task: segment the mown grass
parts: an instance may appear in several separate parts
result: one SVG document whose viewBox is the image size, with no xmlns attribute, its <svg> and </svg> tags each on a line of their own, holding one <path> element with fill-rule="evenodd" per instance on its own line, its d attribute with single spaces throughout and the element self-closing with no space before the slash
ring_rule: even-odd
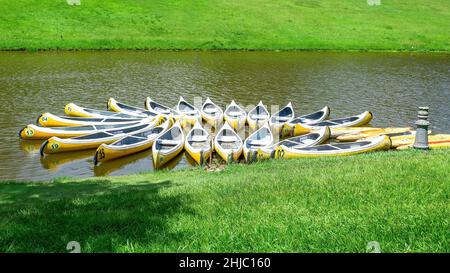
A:
<svg viewBox="0 0 450 273">
<path fill-rule="evenodd" d="M 276 160 L 246 165 L 233 165 L 220 172 L 206 172 L 200 169 L 150 173 L 120 177 L 107 177 L 84 180 L 62 179 L 46 184 L 13 183 L 0 185 L 0 252 L 65 252 L 68 241 L 79 241 L 82 252 L 319 252 L 365 252 L 368 241 L 380 242 L 382 252 L 449 252 L 450 178 L 450 150 L 426 151 L 385 152 L 349 157 L 317 159 Z"/>
<path fill-rule="evenodd" d="M 380 1 L 381 5 L 368 5 L 368 1 L 360 0 L 335 1 L 331 0 L 249 0 L 245 1 L 231 0 L 151 0 L 147 1 L 139 0 L 81 0 L 81 6 L 68 6 L 65 0 L 0 0 L 2 11 L 0 15 L 0 49 L 25 49 L 29 50 L 44 49 L 320 49 L 343 50 L 397 50 L 420 51 L 450 51 L 450 42 L 448 28 L 450 24 L 450 1 L 442 0 Z"/>
</svg>

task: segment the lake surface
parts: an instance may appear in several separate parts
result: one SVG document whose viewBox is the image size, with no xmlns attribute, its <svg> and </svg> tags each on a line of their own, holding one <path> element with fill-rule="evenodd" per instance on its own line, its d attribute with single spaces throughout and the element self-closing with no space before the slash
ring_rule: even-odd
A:
<svg viewBox="0 0 450 273">
<path fill-rule="evenodd" d="M 92 158 L 94 150 L 40 157 L 38 151 L 41 141 L 21 141 L 16 134 L 24 126 L 35 121 L 39 114 L 46 112 L 63 115 L 65 103 L 73 102 L 86 107 L 104 109 L 108 98 L 113 97 L 122 102 L 142 107 L 147 96 L 165 104 L 175 106 L 180 95 L 191 101 L 208 97 L 223 107 L 233 99 L 244 106 L 257 104 L 260 99 L 267 105 L 284 105 L 289 101 L 293 102 L 297 115 L 315 111 L 326 105 L 330 105 L 332 118 L 358 114 L 368 109 L 374 113 L 373 126 L 413 126 L 418 105 L 430 105 L 431 130 L 450 133 L 450 54 L 370 53 L 290 52 L 132 52 L 123 51 L 89 52 L 46 52 L 42 53 L 10 52 L 0 53 L 0 180 L 46 180 L 61 176 L 87 177 L 102 175 L 117 175 L 148 171 L 152 169 L 150 151 L 117 160 L 94 168 Z M 181 168 L 191 165 L 186 155 L 180 155 L 170 167 Z"/>
</svg>

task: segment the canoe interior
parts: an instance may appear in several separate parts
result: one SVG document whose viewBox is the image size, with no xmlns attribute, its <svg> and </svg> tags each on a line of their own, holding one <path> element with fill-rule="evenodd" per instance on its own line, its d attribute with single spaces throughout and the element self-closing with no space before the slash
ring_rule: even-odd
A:
<svg viewBox="0 0 450 273">
<path fill-rule="evenodd" d="M 308 123 L 316 121 L 324 116 L 324 111 L 319 111 L 317 112 L 316 112 L 308 114 L 298 117 L 295 118 L 290 122 L 295 124 L 300 123 Z"/>
<path fill-rule="evenodd" d="M 214 116 L 218 116 L 220 115 L 220 111 L 218 107 L 211 103 L 206 103 L 203 107 L 202 109 L 206 114 Z"/>
<path fill-rule="evenodd" d="M 291 107 L 285 107 L 272 117 L 272 122 L 282 122 L 286 121 L 286 118 L 289 118 L 293 116 L 293 111 Z"/>
<path fill-rule="evenodd" d="M 147 111 L 144 109 L 140 109 L 136 107 L 135 107 L 120 103 L 117 103 L 118 106 L 123 109 L 138 114 L 149 116 L 156 116 L 156 114 L 152 112 L 148 111 Z"/>
<path fill-rule="evenodd" d="M 86 125 L 84 126 L 79 126 L 61 127 L 47 127 L 47 129 L 49 129 L 59 131 L 64 131 L 71 132 L 76 131 L 74 132 L 83 131 L 92 131 L 99 130 L 98 128 L 99 126 L 90 125 Z"/>
<path fill-rule="evenodd" d="M 99 110 L 93 109 L 83 108 L 84 111 L 88 113 L 104 115 L 102 116 L 108 116 L 120 118 L 132 118 L 132 116 L 126 114 L 114 112 Z"/>
<path fill-rule="evenodd" d="M 196 109 L 193 106 L 188 103 L 184 101 L 181 101 L 178 106 L 178 109 L 183 112 L 188 111 L 193 111 Z"/>
<path fill-rule="evenodd" d="M 187 137 L 187 142 L 194 148 L 196 148 L 201 149 L 199 148 L 205 149 L 209 149 L 210 147 L 210 143 L 208 139 L 206 139 L 207 135 L 208 136 L 207 132 L 202 129 L 198 128 L 194 128 Z M 195 138 L 199 138 L 200 137 L 205 137 L 205 139 L 204 141 L 196 141 Z"/>
<path fill-rule="evenodd" d="M 239 148 L 239 147 L 241 144 L 242 143 L 238 140 L 237 140 L 233 142 L 225 142 L 218 140 L 219 145 L 225 149 L 235 149 Z"/>
<path fill-rule="evenodd" d="M 101 125 L 93 125 L 93 127 L 97 130 L 103 130 L 116 129 L 136 125 L 139 123 L 137 122 L 133 122 L 135 123 L 119 124 Z M 66 127 L 69 128 L 71 127 Z"/>
<path fill-rule="evenodd" d="M 183 134 L 180 128 L 178 127 L 172 127 L 170 130 L 165 133 L 156 141 L 155 145 L 157 150 L 162 151 L 167 151 L 171 150 L 179 145 L 181 143 L 177 143 L 182 140 L 182 134 Z M 173 143 L 167 143 L 163 141 L 166 140 L 173 141 Z"/>
<path fill-rule="evenodd" d="M 357 120 L 360 118 L 357 116 L 351 116 L 353 117 L 349 117 L 324 121 L 317 123 L 312 124 L 315 126 L 330 126 L 339 125 L 352 122 Z"/>
<path fill-rule="evenodd" d="M 288 147 L 302 146 L 310 144 L 316 141 L 320 136 L 320 134 L 318 133 L 311 133 L 306 135 L 295 137 L 293 137 L 282 141 L 275 146 L 279 146 L 282 145 Z"/>
<path fill-rule="evenodd" d="M 102 132 L 100 132 L 84 136 L 74 137 L 74 139 L 96 139 L 103 138 L 119 134 L 124 134 L 131 133 L 131 132 L 143 129 L 148 126 L 147 124 L 144 124 L 136 126 L 120 129 L 110 130 Z"/>
<path fill-rule="evenodd" d="M 142 119 L 136 118 L 127 119 L 121 118 L 86 118 L 80 117 L 82 118 L 75 117 L 73 118 L 71 117 L 67 119 L 69 119 L 75 121 L 79 121 L 98 122 L 113 122 L 117 123 L 124 122 L 124 123 L 136 121 L 140 121 Z"/>
<path fill-rule="evenodd" d="M 171 112 L 170 111 L 169 107 L 166 106 L 155 102 L 153 101 L 151 101 L 150 104 L 151 108 L 158 112 L 167 113 Z"/>
<path fill-rule="evenodd" d="M 238 107 L 233 105 L 233 106 L 228 107 L 226 111 L 226 114 L 231 117 L 239 117 L 245 115 L 245 113 L 242 109 Z"/>
<path fill-rule="evenodd" d="M 135 144 L 146 141 L 148 139 L 159 134 L 163 131 L 163 127 L 156 127 L 149 130 L 131 135 L 124 138 L 112 144 L 112 146 L 122 146 Z"/>
<path fill-rule="evenodd" d="M 270 115 L 268 111 L 263 107 L 258 105 L 257 107 L 252 110 L 249 114 L 250 118 L 254 120 L 264 120 L 270 117 Z"/>
<path fill-rule="evenodd" d="M 246 147 L 250 148 L 251 147 L 260 147 L 270 145 L 273 138 L 269 129 L 265 127 L 263 127 L 250 136 L 246 142 Z M 257 143 L 251 141 L 257 141 L 255 140 L 259 141 Z"/>
<path fill-rule="evenodd" d="M 217 140 L 218 144 L 225 149 L 236 149 L 240 147 L 242 143 L 238 136 L 237 135 L 233 130 L 227 129 L 225 129 L 218 133 Z M 226 141 L 223 141 L 222 137 L 227 137 L 234 140 L 230 141 L 228 138 Z"/>
</svg>

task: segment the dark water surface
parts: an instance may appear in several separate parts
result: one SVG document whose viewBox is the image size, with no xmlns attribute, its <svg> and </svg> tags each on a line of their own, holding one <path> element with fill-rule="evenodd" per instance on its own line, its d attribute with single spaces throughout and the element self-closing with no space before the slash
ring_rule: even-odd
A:
<svg viewBox="0 0 450 273">
<path fill-rule="evenodd" d="M 104 109 L 108 98 L 113 97 L 122 102 L 142 107 L 146 95 L 169 105 L 175 105 L 180 94 L 192 102 L 195 97 L 210 98 L 223 107 L 233 99 L 243 105 L 255 104 L 260 100 L 269 105 L 283 105 L 292 100 L 297 114 L 309 113 L 329 104 L 332 118 L 355 114 L 368 110 L 374 113 L 373 126 L 411 126 L 416 118 L 416 106 L 421 105 L 430 105 L 432 129 L 436 132 L 450 132 L 450 54 L 370 53 L 278 52 L 130 52 L 122 51 L 94 52 L 58 52 L 38 53 L 8 52 L 0 53 L 0 162 L 0 180 L 46 180 L 60 176 L 87 177 L 97 175 L 115 175 L 140 172 L 151 170 L 151 157 L 149 151 L 111 162 L 94 169 L 92 162 L 93 150 L 48 156 L 41 160 L 38 151 L 41 142 L 20 141 L 17 135 L 18 130 L 29 123 L 34 123 L 39 113 L 48 112 L 62 115 L 65 104 L 73 102 L 86 107 Z M 177 168 L 191 164 L 182 154 L 173 164 Z"/>
</svg>

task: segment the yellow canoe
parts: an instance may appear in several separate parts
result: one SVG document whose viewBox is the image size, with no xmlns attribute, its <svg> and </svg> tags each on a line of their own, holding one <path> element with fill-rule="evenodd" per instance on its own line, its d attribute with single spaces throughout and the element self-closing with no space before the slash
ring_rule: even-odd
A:
<svg viewBox="0 0 450 273">
<path fill-rule="evenodd" d="M 322 121 L 317 123 L 286 123 L 283 130 L 289 131 L 291 135 L 296 136 L 304 134 L 310 132 L 310 131 L 319 129 L 324 126 L 330 127 L 332 131 L 333 136 L 333 129 L 337 128 L 350 127 L 358 127 L 367 124 L 372 120 L 373 116 L 371 112 L 366 111 L 358 115 L 342 118 Z"/>
<path fill-rule="evenodd" d="M 81 126 L 59 127 L 43 127 L 32 124 L 28 125 L 19 131 L 19 137 L 23 139 L 47 139 L 54 136 L 56 137 L 65 138 L 74 137 L 92 134 L 104 130 L 116 129 L 123 128 L 139 124 L 140 122 L 130 124 L 128 123 L 124 124 L 104 125 L 89 125 Z"/>
<path fill-rule="evenodd" d="M 45 154 L 51 154 L 72 151 L 80 150 L 95 149 L 102 144 L 105 143 L 107 144 L 112 143 L 130 134 L 137 133 L 148 130 L 156 126 L 158 122 L 157 120 L 150 123 L 140 123 L 140 124 L 118 129 L 109 130 L 101 131 L 92 134 L 70 138 L 66 138 L 52 137 L 45 141 L 42 146 L 40 150 L 41 157 Z"/>
<path fill-rule="evenodd" d="M 219 155 L 226 163 L 237 162 L 242 154 L 243 148 L 243 142 L 241 138 L 227 122 L 225 122 L 221 129 L 217 133 L 214 139 L 214 148 Z"/>
<path fill-rule="evenodd" d="M 193 105 L 189 103 L 181 96 L 180 96 L 176 109 L 176 111 L 180 113 L 181 117 L 179 118 L 180 124 L 181 126 L 185 127 L 189 124 L 193 126 L 197 121 L 201 123 L 201 118 L 200 111 Z"/>
<path fill-rule="evenodd" d="M 262 102 L 261 100 L 255 107 L 248 112 L 247 117 L 247 125 L 248 123 L 250 129 L 253 131 L 259 128 L 264 125 L 268 121 L 270 117 L 270 113 L 269 112 Z"/>
<path fill-rule="evenodd" d="M 202 119 L 210 125 L 215 128 L 217 128 L 223 125 L 223 121 L 224 115 L 222 109 L 217 105 L 208 97 L 203 104 L 200 111 Z"/>
<path fill-rule="evenodd" d="M 155 113 L 166 115 L 171 115 L 175 117 L 180 115 L 180 113 L 173 109 L 167 106 L 157 102 L 153 100 L 149 97 L 147 97 L 145 103 L 145 109 Z"/>
<path fill-rule="evenodd" d="M 246 119 L 247 115 L 244 109 L 237 104 L 233 99 L 230 104 L 227 107 L 224 112 L 224 117 L 225 121 L 229 123 L 232 128 L 236 131 L 240 130 L 241 128 L 245 126 Z"/>
<path fill-rule="evenodd" d="M 200 123 L 196 122 L 193 128 L 189 132 L 186 136 L 185 145 L 185 149 L 188 153 L 195 161 L 198 165 L 204 165 L 210 157 L 212 153 L 213 147 L 212 142 L 212 138 L 208 132 L 204 129 L 202 127 Z"/>
<path fill-rule="evenodd" d="M 390 137 L 383 135 L 372 139 L 368 140 L 353 142 L 341 143 L 325 144 L 309 147 L 300 148 L 296 147 L 291 147 L 281 146 L 277 147 L 274 154 L 274 158 L 290 158 L 313 157 L 317 157 L 340 156 L 352 155 L 376 151 L 381 150 L 385 150 L 390 149 L 391 144 Z"/>
<path fill-rule="evenodd" d="M 268 159 L 274 157 L 274 153 L 277 147 L 283 146 L 290 147 L 308 147 L 318 145 L 324 142 L 329 139 L 330 135 L 330 128 L 326 126 L 325 127 L 307 134 L 299 136 L 288 138 L 268 147 L 263 147 L 258 149 L 257 158 L 260 159 Z"/>
<path fill-rule="evenodd" d="M 111 144 L 103 144 L 99 146 L 94 156 L 94 166 L 101 162 L 104 162 L 123 157 L 137 153 L 151 148 L 155 140 L 156 139 L 167 131 L 173 123 L 173 119 L 169 118 L 164 118 L 161 125 L 141 132 L 132 134 L 124 137 L 116 141 Z"/>
<path fill-rule="evenodd" d="M 153 164 L 155 169 L 162 167 L 172 159 L 178 155 L 184 148 L 185 136 L 178 120 L 172 127 L 156 139 L 152 147 L 152 152 Z"/>
<path fill-rule="evenodd" d="M 44 113 L 38 117 L 37 121 L 40 126 L 47 127 L 58 127 L 73 126 L 96 125 L 101 125 L 122 124 L 139 122 L 144 119 L 140 117 L 128 118 L 106 117 L 97 117 L 93 118 L 81 117 L 60 117 L 56 115 L 49 113 Z"/>
<path fill-rule="evenodd" d="M 285 125 L 295 117 L 294 112 L 294 110 L 291 102 L 288 103 L 288 104 L 279 111 L 275 113 L 270 117 L 269 121 L 269 125 L 272 129 L 272 133 L 276 136 L 285 137 L 289 135 L 290 134 L 290 130 L 285 129 Z"/>
<path fill-rule="evenodd" d="M 245 140 L 243 145 L 243 149 L 244 157 L 247 163 L 258 160 L 258 150 L 272 145 L 274 141 L 274 137 L 271 131 L 270 127 L 266 121 L 266 124 L 261 127 L 247 138 Z"/>
</svg>

